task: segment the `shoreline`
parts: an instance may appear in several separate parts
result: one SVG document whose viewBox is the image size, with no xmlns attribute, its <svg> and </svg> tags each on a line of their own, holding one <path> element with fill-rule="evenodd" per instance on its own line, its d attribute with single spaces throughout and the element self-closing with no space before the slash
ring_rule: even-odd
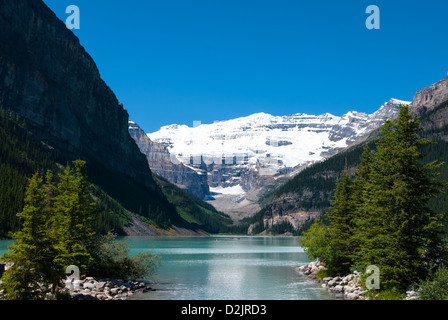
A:
<svg viewBox="0 0 448 320">
<path fill-rule="evenodd" d="M 61 287 L 56 288 L 56 294 L 49 294 L 48 300 L 125 300 L 134 295 L 156 290 L 151 287 L 149 281 L 127 281 L 119 279 L 103 278 L 99 279 L 92 277 L 84 277 L 80 280 L 66 280 L 65 285 L 61 283 Z M 0 262 L 0 278 L 12 265 L 8 263 Z M 0 291 L 0 300 L 4 300 L 3 299 Z"/>
<path fill-rule="evenodd" d="M 339 276 L 333 277 L 326 277 L 321 280 L 316 277 L 317 272 L 326 268 L 317 261 L 313 261 L 311 263 L 297 267 L 296 270 L 301 273 L 307 276 L 308 278 L 313 279 L 320 283 L 322 287 L 327 289 L 331 293 L 343 296 L 344 300 L 367 300 L 369 299 L 363 295 L 368 291 L 363 289 L 359 282 L 360 280 L 360 273 L 356 271 L 352 274 L 343 277 Z"/>
<path fill-rule="evenodd" d="M 297 272 L 304 274 L 309 278 L 321 283 L 321 286 L 330 292 L 342 296 L 346 300 L 369 300 L 369 298 L 363 295 L 368 292 L 368 291 L 363 288 L 360 283 L 361 273 L 356 271 L 346 276 L 327 277 L 322 279 L 323 280 L 318 279 L 316 275 L 319 270 L 326 269 L 319 261 L 314 261 L 308 264 L 300 266 L 296 268 Z M 418 300 L 418 292 L 411 289 L 406 292 L 406 297 L 401 300 Z"/>
<path fill-rule="evenodd" d="M 136 294 L 139 294 L 151 291 L 155 291 L 155 289 L 151 288 L 150 283 L 146 281 L 126 281 L 119 279 L 111 279 L 107 278 L 101 279 L 96 279 L 92 277 L 87 277 L 82 280 L 74 280 L 70 288 L 65 287 L 61 288 L 59 292 L 66 295 L 71 300 L 126 300 L 130 297 Z"/>
</svg>

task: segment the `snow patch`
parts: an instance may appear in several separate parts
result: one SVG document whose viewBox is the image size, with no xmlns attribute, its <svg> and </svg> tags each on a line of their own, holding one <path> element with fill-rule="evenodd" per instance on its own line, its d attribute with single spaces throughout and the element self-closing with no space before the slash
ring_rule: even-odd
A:
<svg viewBox="0 0 448 320">
<path fill-rule="evenodd" d="M 239 184 L 234 186 L 230 187 L 220 187 L 210 188 L 210 192 L 212 193 L 228 195 L 245 195 L 246 193 Z"/>
</svg>

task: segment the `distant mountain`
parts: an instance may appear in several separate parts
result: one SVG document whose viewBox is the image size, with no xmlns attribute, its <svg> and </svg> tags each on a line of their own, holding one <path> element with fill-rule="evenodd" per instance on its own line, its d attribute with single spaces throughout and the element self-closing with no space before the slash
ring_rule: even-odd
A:
<svg viewBox="0 0 448 320">
<path fill-rule="evenodd" d="M 371 149 L 375 150 L 375 139 L 378 133 L 377 129 L 371 131 L 371 135 L 361 140 L 345 150 L 321 162 L 311 165 L 267 195 L 268 199 L 262 209 L 253 217 L 244 221 L 248 229 L 248 233 L 256 234 L 270 232 L 282 233 L 287 231 L 294 232 L 305 226 L 315 218 L 321 216 L 330 205 L 337 179 L 343 171 L 346 161 L 349 167 L 349 172 L 353 172 L 359 162 L 365 144 L 369 145 Z M 421 123 L 424 129 L 423 136 L 438 143 L 425 147 L 424 153 L 427 154 L 425 160 L 430 161 L 436 160 L 447 163 L 448 155 L 448 77 L 438 82 L 417 92 L 410 106 L 414 113 L 420 116 Z M 402 101 L 391 100 L 380 108 L 377 112 L 377 120 L 386 116 L 394 119 L 396 111 L 389 113 L 388 109 L 393 105 L 392 109 Z M 446 210 L 448 203 L 448 196 L 444 194 L 431 204 L 434 210 Z M 442 173 L 441 178 L 448 181 L 448 170 L 445 166 L 441 168 Z M 377 124 L 383 122 L 378 120 Z"/>
<path fill-rule="evenodd" d="M 211 190 L 210 202 L 225 212 L 245 211 L 244 205 L 256 203 L 258 194 L 278 180 L 293 175 L 308 165 L 321 161 L 345 149 L 357 141 L 369 135 L 371 131 L 381 126 L 385 119 L 397 115 L 399 103 L 409 104 L 409 102 L 392 99 L 383 105 L 373 114 L 350 112 L 340 117 L 328 113 L 320 115 L 310 115 L 301 113 L 284 116 L 275 116 L 264 113 L 258 113 L 245 117 L 191 127 L 184 125 L 170 125 L 162 127 L 156 132 L 148 134 L 149 140 L 164 146 L 169 153 L 171 158 L 207 177 L 207 182 Z M 249 213 L 254 213 L 254 206 Z"/>
</svg>

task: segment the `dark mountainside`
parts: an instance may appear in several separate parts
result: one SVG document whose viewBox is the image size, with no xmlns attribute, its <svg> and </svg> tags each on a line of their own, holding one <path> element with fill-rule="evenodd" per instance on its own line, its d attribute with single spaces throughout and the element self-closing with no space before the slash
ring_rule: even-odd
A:
<svg viewBox="0 0 448 320">
<path fill-rule="evenodd" d="M 249 234 L 267 233 L 282 234 L 287 232 L 296 233 L 310 224 L 314 218 L 321 217 L 330 205 L 337 179 L 343 171 L 346 161 L 351 174 L 358 164 L 365 144 L 369 145 L 371 150 L 375 150 L 375 140 L 380 130 L 375 130 L 370 134 L 369 138 L 322 162 L 313 165 L 305 169 L 281 186 L 265 196 L 262 209 L 253 217 L 244 221 L 248 229 Z M 448 130 L 448 77 L 436 83 L 417 92 L 414 97 L 411 106 L 412 112 L 419 116 L 424 130 L 422 136 L 438 144 L 426 146 L 423 151 L 426 155 L 425 161 L 432 161 L 437 160 L 446 164 L 441 168 L 441 179 L 448 180 Z M 448 197 L 446 193 L 441 195 L 431 203 L 431 208 L 439 212 L 445 210 L 448 205 Z"/>
<path fill-rule="evenodd" d="M 5 144 L 5 151 L 15 153 L 14 144 L 20 136 L 27 145 L 35 144 L 45 155 L 45 164 L 35 158 L 24 149 L 22 154 L 2 160 L 1 166 L 8 168 L 3 187 L 24 189 L 26 182 L 25 176 L 30 176 L 36 170 L 54 169 L 79 158 L 87 161 L 90 181 L 97 186 L 96 190 L 108 199 L 102 205 L 117 211 L 123 226 L 129 227 L 131 214 L 122 212 L 125 208 L 133 213 L 134 223 L 137 216 L 149 223 L 165 229 L 175 225 L 184 229 L 193 226 L 181 217 L 175 204 L 169 202 L 164 192 L 154 179 L 146 158 L 140 151 L 128 130 L 128 114 L 113 92 L 102 79 L 94 61 L 80 44 L 79 40 L 41 0 L 2 0 L 0 7 L 0 105 L 8 116 L 4 118 L 11 130 L 3 132 L 9 144 Z M 5 223 L 6 231 L 13 226 L 7 225 L 8 215 L 1 212 L 0 221 Z M 10 118 L 17 118 L 25 126 L 10 124 Z M 14 159 L 25 159 L 26 165 L 14 163 Z M 22 201 L 17 200 L 17 207 Z"/>
</svg>

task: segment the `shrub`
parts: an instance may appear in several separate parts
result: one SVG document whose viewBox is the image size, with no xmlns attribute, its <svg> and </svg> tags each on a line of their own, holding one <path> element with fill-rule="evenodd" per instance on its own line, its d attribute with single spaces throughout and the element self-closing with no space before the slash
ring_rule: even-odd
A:
<svg viewBox="0 0 448 320">
<path fill-rule="evenodd" d="M 419 289 L 419 299 L 424 300 L 448 300 L 448 268 L 444 267 L 439 267 L 434 273 L 433 271 L 427 280 L 420 282 Z"/>
<path fill-rule="evenodd" d="M 157 260 L 160 257 L 152 255 L 150 252 L 144 252 L 140 253 L 136 256 L 129 256 L 130 248 L 124 241 L 116 241 L 115 237 L 111 232 L 105 235 L 98 238 L 98 243 L 92 253 L 93 260 L 88 269 L 87 274 L 90 276 L 102 278 L 112 278 L 128 280 L 147 279 L 151 277 L 155 272 L 159 264 Z"/>
</svg>

